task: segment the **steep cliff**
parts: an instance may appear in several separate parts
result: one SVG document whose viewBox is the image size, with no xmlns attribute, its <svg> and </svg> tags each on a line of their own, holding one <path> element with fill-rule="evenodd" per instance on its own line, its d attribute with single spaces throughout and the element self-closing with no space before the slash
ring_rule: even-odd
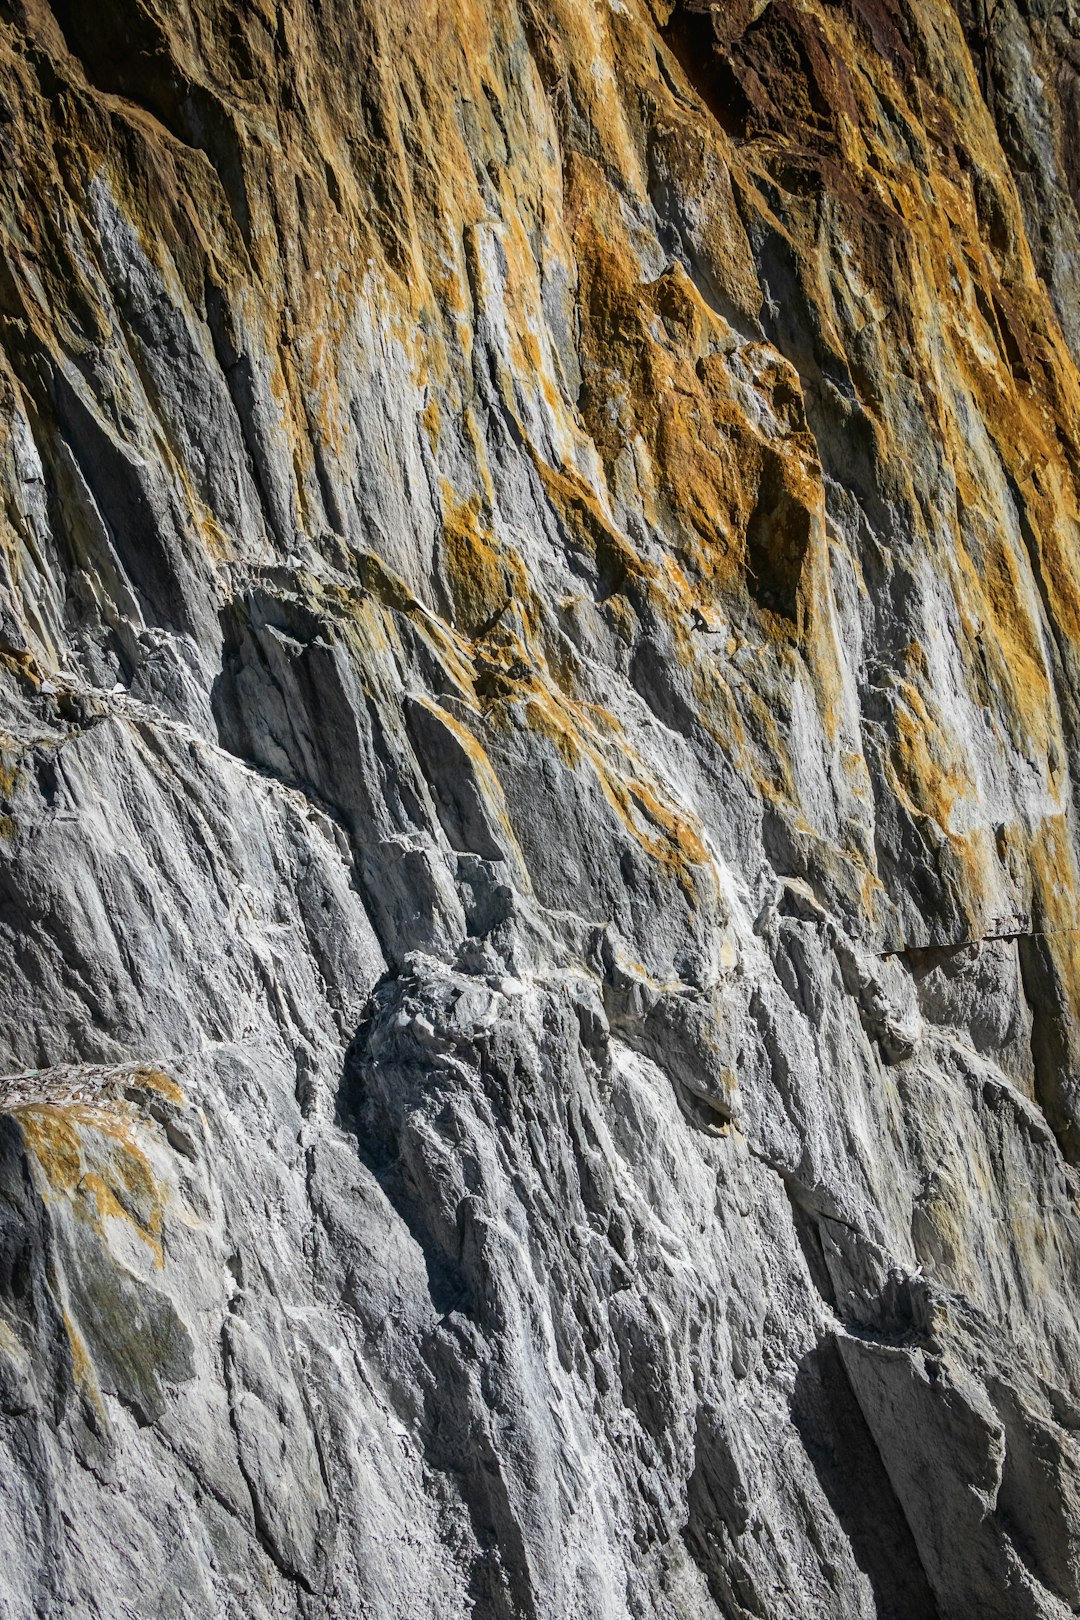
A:
<svg viewBox="0 0 1080 1620">
<path fill-rule="evenodd" d="M 1073 0 L 0 0 L 0 1552 L 0 1615 L 445 1620 L 1009 1620 L 1080 1613 L 1080 6 Z"/>
</svg>

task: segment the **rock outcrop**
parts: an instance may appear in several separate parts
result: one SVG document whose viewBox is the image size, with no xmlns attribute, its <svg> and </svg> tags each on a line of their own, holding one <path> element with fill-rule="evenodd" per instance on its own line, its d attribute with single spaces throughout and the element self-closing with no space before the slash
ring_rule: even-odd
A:
<svg viewBox="0 0 1080 1620">
<path fill-rule="evenodd" d="M 1055 1620 L 1080 1611 L 1080 341 L 1080 10 L 1073 0 L 0 0 L 0 1551 L 0 1615 L 337 1620 Z"/>
</svg>

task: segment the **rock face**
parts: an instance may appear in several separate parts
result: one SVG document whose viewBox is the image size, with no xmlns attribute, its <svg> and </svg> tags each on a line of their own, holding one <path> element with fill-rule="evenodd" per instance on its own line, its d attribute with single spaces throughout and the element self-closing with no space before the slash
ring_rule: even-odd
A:
<svg viewBox="0 0 1080 1620">
<path fill-rule="evenodd" d="M 0 0 L 0 1452 L 0 1615 L 415 1620 L 1054 1620 L 1080 1611 L 1080 386 L 1080 6 L 1059 0 Z"/>
</svg>

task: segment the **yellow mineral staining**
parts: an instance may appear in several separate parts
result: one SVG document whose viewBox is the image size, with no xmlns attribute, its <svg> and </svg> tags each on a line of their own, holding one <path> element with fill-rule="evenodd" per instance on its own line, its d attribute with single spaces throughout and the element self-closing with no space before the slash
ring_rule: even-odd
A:
<svg viewBox="0 0 1080 1620">
<path fill-rule="evenodd" d="M 509 724 L 510 710 L 533 731 L 549 740 L 566 768 L 590 767 L 610 807 L 638 845 L 663 868 L 675 875 L 691 900 L 697 893 L 700 882 L 715 883 L 713 864 L 694 814 L 675 803 L 657 782 L 652 780 L 616 716 L 599 706 L 573 700 L 552 681 L 542 660 L 530 667 L 528 649 L 515 638 L 507 638 L 491 668 L 506 671 L 484 711 L 489 724 Z"/>
<path fill-rule="evenodd" d="M 440 705 L 422 695 L 415 700 L 431 713 L 452 735 L 467 757 L 472 768 L 477 789 L 483 799 L 486 811 L 499 828 L 506 851 L 516 857 L 520 872 L 524 874 L 526 868 L 508 812 L 501 784 L 487 754 L 477 739 L 469 729 Z"/>
<path fill-rule="evenodd" d="M 74 1125 L 65 1119 L 63 1111 L 46 1105 L 19 1110 L 16 1114 L 27 1146 L 31 1149 L 49 1185 L 58 1190 L 68 1191 L 77 1185 L 82 1167 L 82 1161 L 77 1132 Z"/>
<path fill-rule="evenodd" d="M 0 1352 L 12 1359 L 17 1360 L 25 1360 L 26 1353 L 17 1335 L 9 1324 L 4 1318 L 0 1316 Z"/>
<path fill-rule="evenodd" d="M 809 684 L 837 778 L 870 815 L 867 775 L 848 731 L 829 564 L 860 565 L 824 523 L 824 485 L 814 435 L 831 400 L 825 432 L 851 448 L 851 487 L 896 513 L 957 604 L 964 697 L 984 706 L 1042 781 L 1060 752 L 1043 615 L 1066 644 L 1080 641 L 1080 386 L 1025 236 L 1021 210 L 952 8 L 913 6 L 914 48 L 879 6 L 871 42 L 862 8 L 805 0 L 797 6 L 692 8 L 713 30 L 726 78 L 668 4 L 529 4 L 512 14 L 471 0 L 367 8 L 360 78 L 325 73 L 319 35 L 290 7 L 200 8 L 193 28 L 183 8 L 137 8 L 155 38 L 156 103 L 140 107 L 124 89 L 121 51 L 85 38 L 72 53 L 48 6 L 29 8 L 30 52 L 0 38 L 4 96 L 24 111 L 8 127 L 26 194 L 56 198 L 55 229 L 15 195 L 6 308 L 49 355 L 114 343 L 87 198 L 106 187 L 178 306 L 203 314 L 208 286 L 224 308 L 224 349 L 246 347 L 277 413 L 269 428 L 289 510 L 312 539 L 323 525 L 318 457 L 348 464 L 351 411 L 366 409 L 364 367 L 394 371 L 413 389 L 417 441 L 435 459 L 446 619 L 372 551 L 356 561 L 357 591 L 304 579 L 302 593 L 375 668 L 397 655 L 399 614 L 424 638 L 462 700 L 499 726 L 508 712 L 548 739 L 566 765 L 591 770 L 643 849 L 688 871 L 702 859 L 688 820 L 589 701 L 589 679 L 560 645 L 543 580 L 501 528 L 474 367 L 485 322 L 496 391 L 604 622 L 629 649 L 650 612 L 661 619 L 701 727 L 794 826 L 803 812 L 789 729 L 792 692 Z M 968 914 L 986 909 L 985 844 L 962 732 L 934 693 L 940 664 L 931 646 L 908 652 L 887 746 L 893 786 L 907 812 L 938 829 Z M 1063 928 L 1076 874 L 1021 816 L 1010 860 Z M 695 216 L 669 262 L 644 265 L 637 226 L 660 191 L 692 201 Z M 931 421 L 956 515 L 927 514 L 908 445 L 915 420 Z M 219 564 L 234 544 L 156 422 L 208 558 Z M 556 361 L 545 297 L 563 279 L 581 390 Z M 786 314 L 808 341 L 795 366 L 762 337 L 762 323 Z M 215 149 L 182 120 L 191 84 L 214 112 Z M 867 896 L 877 885 L 854 836 L 841 852 Z M 53 63 L 53 101 L 32 75 L 34 51 Z M 0 795 L 11 796 L 16 768 L 0 746 Z M 638 511 L 656 539 L 650 548 L 621 518 Z M 924 63 L 960 63 L 955 83 L 939 83 Z M 903 564 L 886 558 L 875 591 L 901 579 Z M 60 310 L 77 310 L 79 330 L 57 330 Z"/>
<path fill-rule="evenodd" d="M 720 345 L 725 336 L 680 268 L 649 284 L 636 274 L 634 254 L 593 165 L 575 163 L 570 198 L 581 214 L 574 239 L 581 275 L 582 346 L 587 362 L 582 410 L 591 436 L 604 459 L 609 478 L 616 481 L 628 446 L 640 439 L 648 458 L 657 510 L 674 518 L 678 561 L 710 592 L 735 583 L 741 562 L 739 538 L 751 510 L 756 439 L 732 395 Z M 708 353 L 710 331 L 718 352 Z"/>
<path fill-rule="evenodd" d="M 533 461 L 549 499 L 567 527 L 572 540 L 596 565 L 602 597 L 624 592 L 631 581 L 644 583 L 656 578 L 656 568 L 642 561 L 605 512 L 596 492 L 583 477 L 571 468 L 557 469 L 546 463 L 532 450 Z"/>
<path fill-rule="evenodd" d="M 893 758 L 898 792 L 912 815 L 930 815 L 944 831 L 962 832 L 962 827 L 954 824 L 957 807 L 975 796 L 976 788 L 963 772 L 961 760 L 929 710 L 922 696 L 914 687 L 906 683 L 899 689 L 901 700 L 895 709 L 896 741 Z"/>
<path fill-rule="evenodd" d="M 103 1096 L 100 1102 L 31 1102 L 10 1109 L 38 1171 L 42 1193 L 47 1200 L 63 1199 L 79 1220 L 86 1220 L 106 1243 L 108 1221 L 123 1221 L 147 1247 L 155 1267 L 163 1265 L 162 1232 L 164 1193 L 141 1135 L 147 1129 L 132 1106 L 110 1101 Z M 149 1066 L 131 1072 L 130 1085 L 155 1092 L 178 1106 L 184 1102 L 179 1086 L 159 1069 Z"/>
<path fill-rule="evenodd" d="M 131 1078 L 132 1085 L 157 1092 L 170 1102 L 177 1106 L 183 1106 L 186 1100 L 180 1086 L 160 1069 L 153 1067 L 142 1067 L 133 1071 Z"/>
<path fill-rule="evenodd" d="M 62 1318 L 69 1343 L 72 1360 L 72 1370 L 77 1388 L 90 1399 L 100 1411 L 104 1411 L 93 1365 L 82 1338 L 68 1310 L 63 1309 Z"/>
<path fill-rule="evenodd" d="M 444 527 L 443 531 L 444 565 L 454 604 L 456 624 L 468 636 L 481 636 L 492 627 L 512 602 L 524 614 L 528 614 L 531 592 L 526 573 L 519 557 L 508 548 L 501 547 L 493 534 L 481 522 L 479 496 L 460 502 L 449 483 L 443 482 Z"/>
<path fill-rule="evenodd" d="M 180 456 L 174 453 L 168 456 L 170 473 L 184 493 L 188 506 L 192 523 L 207 552 L 215 561 L 226 562 L 233 560 L 234 552 L 233 542 L 223 530 L 212 512 L 196 493 Z"/>
<path fill-rule="evenodd" d="M 21 773 L 21 762 L 23 750 L 13 738 L 0 734 L 0 798 L 11 800 Z"/>
<path fill-rule="evenodd" d="M 1006 743 L 1042 772 L 1058 746 L 1038 593 L 1061 635 L 1076 637 L 1079 607 L 1075 470 L 1080 403 L 1075 372 L 1027 248 L 1018 202 L 977 85 L 953 89 L 966 111 L 922 79 L 914 105 L 914 80 L 898 53 L 867 49 L 850 11 L 809 1 L 756 33 L 753 74 L 739 63 L 741 23 L 732 13 L 726 46 L 747 103 L 729 129 L 728 161 L 744 207 L 773 230 L 830 355 L 850 372 L 870 426 L 876 488 L 911 511 L 916 543 L 948 579 L 966 626 L 960 650 L 969 690 L 1006 728 Z M 931 666 L 911 660 L 891 739 L 892 786 L 912 816 L 934 820 L 948 853 L 948 878 L 970 917 L 987 909 L 988 835 L 974 825 L 982 813 L 963 734 L 930 702 Z M 956 485 L 957 525 L 947 539 L 921 527 L 920 504 L 906 460 L 907 412 L 913 399 L 933 423 Z M 784 28 L 803 38 L 814 89 L 782 67 Z M 700 342 L 697 325 L 668 302 L 667 327 L 678 326 L 685 350 Z M 956 32 L 955 14 L 923 12 L 915 26 Z M 798 622 L 799 645 L 809 653 L 820 610 Z M 814 507 L 816 474 L 805 460 L 805 510 Z M 827 197 L 835 226 L 822 236 L 821 198 Z M 1030 840 L 1033 865 L 1040 866 L 1038 831 Z M 783 197 L 783 223 L 765 199 Z M 1076 894 L 1068 872 L 1060 880 L 1062 893 Z M 968 61 L 961 43 L 952 41 L 956 61 Z M 709 96 L 703 61 L 697 87 Z M 800 461 L 785 457 L 785 481 Z M 715 703 L 724 691 L 718 678 L 711 683 Z M 977 417 L 987 426 L 985 435 L 970 430 Z"/>
<path fill-rule="evenodd" d="M 201 310 L 208 280 L 227 311 L 228 344 L 250 343 L 266 374 L 299 522 L 315 526 L 314 451 L 342 455 L 355 379 L 340 374 L 358 322 L 371 322 L 415 373 L 418 425 L 437 456 L 454 413 L 473 449 L 476 496 L 443 483 L 441 555 L 456 624 L 441 626 L 391 570 L 367 556 L 360 579 L 387 611 L 354 602 L 333 605 L 334 623 L 355 625 L 373 654 L 391 645 L 393 613 L 408 613 L 465 694 L 476 694 L 478 654 L 499 666 L 497 617 L 510 601 L 525 644 L 511 655 L 549 672 L 524 703 L 525 722 L 548 734 L 566 762 L 588 756 L 601 732 L 557 692 L 575 689 L 572 663 L 554 643 L 521 557 L 492 524 L 493 491 L 485 437 L 453 356 L 469 350 L 478 317 L 504 310 L 497 384 L 569 539 L 594 565 L 604 614 L 628 643 L 636 635 L 635 592 L 648 596 L 669 623 L 681 662 L 698 663 L 687 617 L 747 579 L 745 531 L 757 499 L 766 449 L 732 389 L 726 363 L 733 335 L 679 264 L 645 280 L 609 173 L 616 162 L 643 203 L 650 180 L 620 86 L 638 85 L 664 109 L 666 162 L 700 178 L 712 275 L 738 310 L 754 306 L 753 268 L 724 165 L 658 71 L 651 37 L 613 11 L 560 3 L 545 20 L 532 17 L 528 123 L 492 67 L 502 22 L 471 0 L 450 0 L 436 7 L 372 13 L 368 60 L 401 63 L 407 110 L 395 76 L 375 71 L 348 105 L 309 60 L 294 18 L 286 20 L 306 89 L 300 104 L 281 94 L 283 59 L 253 10 L 226 32 L 210 13 L 196 38 L 168 11 L 155 21 L 163 78 L 198 84 L 219 121 L 221 149 L 207 156 L 185 125 L 179 95 L 147 112 L 115 91 L 117 64 L 71 56 L 44 13 L 38 21 L 85 109 L 98 96 L 93 140 L 83 150 L 84 181 L 106 184 L 177 301 Z M 581 415 L 550 352 L 537 255 L 578 283 L 582 352 L 590 367 Z M 627 784 L 645 777 L 608 737 L 601 771 L 606 791 L 646 845 L 692 861 L 677 820 L 660 826 Z M 646 560 L 610 516 L 609 489 L 579 470 L 594 455 L 593 438 L 612 486 L 634 478 L 647 513 L 676 536 L 670 554 Z M 801 480 L 815 480 L 807 439 L 782 361 L 762 362 L 763 388 L 787 422 L 782 483 L 805 505 Z M 587 110 L 603 137 L 607 168 L 573 150 L 559 154 L 560 123 L 570 102 Z M 193 524 L 212 560 L 230 559 L 232 541 L 193 489 L 186 490 Z M 93 281 L 44 242 L 38 257 L 70 288 L 82 286 L 90 321 L 99 317 Z M 39 192 L 63 195 L 58 145 L 28 157 Z M 534 445 L 518 397 L 523 390 L 548 425 L 551 444 Z M 67 304 L 46 290 L 33 307 L 41 338 L 54 348 L 44 312 Z M 471 126 L 502 159 L 479 177 Z M 418 162 L 413 120 L 423 118 L 425 149 L 441 154 L 438 171 Z M 726 746 L 742 722 L 730 705 L 721 704 Z M 793 557 L 788 583 L 797 596 L 801 557 Z"/>
<path fill-rule="evenodd" d="M 466 697 L 473 697 L 474 677 L 471 643 L 419 601 L 406 582 L 373 553 L 362 553 L 355 558 L 356 570 L 363 587 L 359 590 L 314 581 L 310 592 L 313 603 L 325 614 L 333 632 L 352 635 L 366 654 L 378 663 L 385 654 L 404 658 L 395 623 L 395 613 L 407 616 L 414 630 L 424 638 L 448 677 Z"/>
<path fill-rule="evenodd" d="M 120 1201 L 113 1189 L 101 1174 L 88 1170 L 82 1176 L 79 1183 L 79 1191 L 85 1198 L 93 1200 L 96 1212 L 96 1221 L 100 1226 L 108 1217 L 131 1220 L 130 1213 Z M 163 1263 L 159 1240 L 160 1228 L 160 1211 L 155 1209 L 146 1228 L 136 1224 L 135 1228 L 140 1236 L 152 1243 L 156 1260 L 159 1266 Z"/>
<path fill-rule="evenodd" d="M 442 425 L 440 408 L 437 398 L 433 395 L 427 402 L 423 410 L 421 417 L 425 431 L 433 449 L 437 454 Z"/>
<path fill-rule="evenodd" d="M 867 803 L 872 802 L 872 785 L 868 768 L 864 754 L 841 749 L 840 758 L 840 766 L 850 790 L 857 798 Z"/>
<path fill-rule="evenodd" d="M 638 836 L 658 861 L 684 871 L 691 867 L 706 867 L 710 865 L 709 855 L 686 815 L 661 799 L 657 789 L 635 779 L 629 782 L 628 791 L 635 811 L 654 825 L 661 836 L 652 840 L 643 839 L 639 831 Z"/>
</svg>

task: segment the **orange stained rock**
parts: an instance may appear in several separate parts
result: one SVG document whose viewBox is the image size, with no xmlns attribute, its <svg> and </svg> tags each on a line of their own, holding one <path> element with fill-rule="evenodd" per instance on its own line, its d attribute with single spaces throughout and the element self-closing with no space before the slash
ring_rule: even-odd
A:
<svg viewBox="0 0 1080 1620">
<path fill-rule="evenodd" d="M 592 573 L 605 621 L 628 648 L 655 611 L 699 705 L 702 724 L 756 786 L 803 814 L 789 731 L 793 692 L 808 675 L 837 778 L 872 812 L 843 759 L 859 754 L 831 590 L 836 557 L 858 580 L 865 565 L 826 525 L 822 441 L 827 399 L 864 496 L 901 515 L 913 547 L 954 595 L 966 692 L 1050 778 L 1059 748 L 1053 643 L 1080 639 L 1080 386 L 1025 231 L 1019 197 L 952 7 L 815 0 L 706 8 L 462 0 L 308 4 L 131 8 L 130 39 L 108 21 L 36 0 L 26 10 L 31 51 L 0 29 L 0 81 L 18 116 L 4 182 L 0 315 L 37 357 L 4 391 L 34 413 L 27 377 L 41 359 L 78 373 L 88 399 L 103 355 L 115 358 L 109 386 L 131 420 L 146 420 L 210 567 L 241 559 L 210 469 L 194 478 L 144 368 L 124 365 L 96 208 L 109 197 L 175 306 L 213 349 L 242 351 L 264 383 L 265 432 L 282 480 L 282 521 L 316 542 L 327 523 L 322 484 L 347 476 L 368 372 L 396 367 L 433 465 L 449 622 L 384 560 L 380 612 L 352 605 L 370 649 L 386 651 L 394 612 L 407 612 L 469 702 L 475 699 L 477 639 L 510 596 L 523 616 L 523 659 L 548 673 L 523 710 L 570 762 L 594 747 L 572 704 L 590 701 L 588 674 L 560 645 L 542 563 L 521 554 L 498 514 L 475 366 L 478 331 L 493 329 L 493 384 L 570 555 Z M 897 710 L 888 749 L 902 802 L 940 826 L 969 912 L 981 905 L 971 829 L 953 821 L 972 784 L 964 740 L 943 722 L 931 660 Z M 688 216 L 666 264 L 643 261 L 639 220 L 672 195 Z M 692 612 L 737 625 L 755 654 L 734 669 L 689 628 Z M 580 386 L 555 354 L 545 296 L 564 278 Z M 639 764 L 608 747 L 602 768 L 616 802 L 630 804 Z M 8 523 L 4 541 L 19 579 L 32 576 L 32 537 Z M 912 438 L 937 446 L 936 467 L 912 465 Z M 882 577 L 909 578 L 908 560 L 889 557 Z M 211 299 L 222 306 L 217 337 L 205 335 Z M 865 825 L 843 857 L 872 842 Z"/>
<path fill-rule="evenodd" d="M 113 1217 L 125 1220 L 150 1249 L 156 1266 L 162 1266 L 161 1228 L 164 1194 L 131 1119 L 117 1109 L 76 1103 L 63 1105 L 41 1103 L 19 1106 L 12 1111 L 37 1166 L 46 1199 L 65 1198 L 78 1218 L 88 1220 L 104 1238 L 104 1220 Z M 151 1089 L 163 1090 L 154 1071 L 149 1071 Z"/>
</svg>

